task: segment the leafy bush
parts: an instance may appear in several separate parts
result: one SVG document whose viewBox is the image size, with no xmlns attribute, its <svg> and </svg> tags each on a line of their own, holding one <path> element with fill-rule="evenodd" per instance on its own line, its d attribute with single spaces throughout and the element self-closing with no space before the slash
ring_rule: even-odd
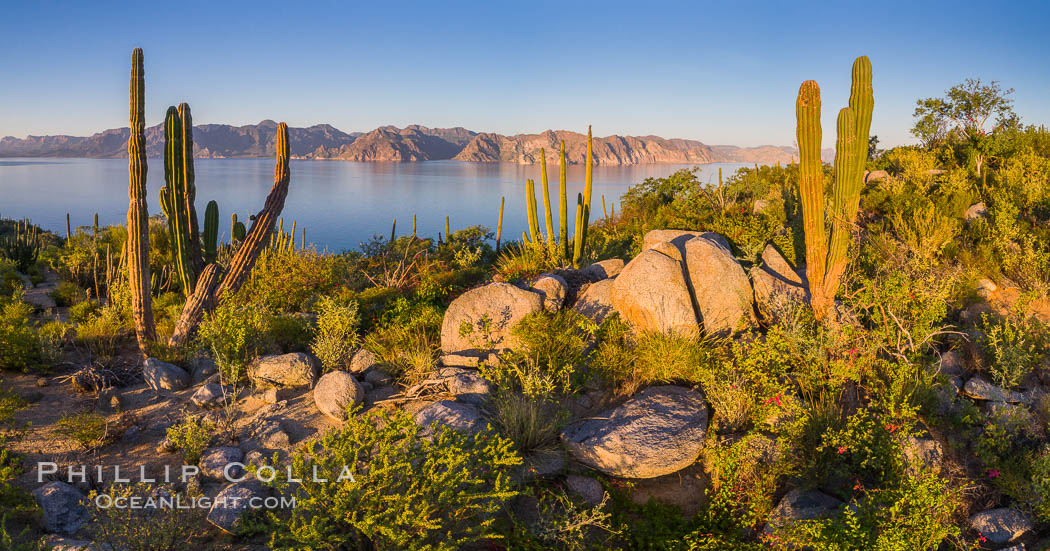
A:
<svg viewBox="0 0 1050 551">
<path fill-rule="evenodd" d="M 1035 318 L 1022 318 L 1015 320 L 1010 317 L 994 317 L 984 314 L 978 327 L 980 331 L 977 341 L 988 360 L 988 371 L 994 383 L 1007 388 L 1017 387 L 1035 368 L 1043 358 L 1046 347 L 1046 329 Z"/>
<path fill-rule="evenodd" d="M 264 308 L 246 304 L 234 300 L 226 301 L 205 318 L 199 326 L 196 338 L 200 346 L 210 351 L 225 379 L 229 381 L 238 381 L 246 376 L 245 367 L 267 344 L 267 338 L 270 327 L 271 313 Z"/>
<path fill-rule="evenodd" d="M 495 423 L 500 433 L 511 441 L 519 455 L 528 458 L 555 453 L 559 450 L 560 417 L 563 417 L 555 404 L 546 400 L 527 397 L 513 392 L 502 391 L 497 394 L 494 401 L 496 409 Z"/>
<path fill-rule="evenodd" d="M 47 370 L 59 355 L 59 342 L 53 334 L 42 333 L 36 329 L 30 320 L 33 308 L 20 300 L 0 298 L 0 370 L 40 371 Z"/>
<path fill-rule="evenodd" d="M 77 341 L 97 357 L 104 358 L 110 358 L 117 355 L 120 342 L 130 337 L 132 332 L 127 319 L 118 308 L 111 304 L 98 310 L 96 315 L 79 324 L 76 331 Z"/>
<path fill-rule="evenodd" d="M 196 464 L 199 460 L 202 453 L 207 449 L 211 442 L 214 426 L 209 422 L 201 418 L 189 415 L 185 420 L 168 428 L 166 432 L 166 437 L 171 446 L 182 454 L 184 461 L 188 464 Z"/>
<path fill-rule="evenodd" d="M 342 429 L 330 431 L 291 457 L 291 474 L 304 481 L 294 486 L 278 480 L 275 484 L 295 497 L 297 506 L 285 515 L 269 513 L 274 526 L 270 546 L 281 549 L 354 549 L 372 546 L 378 550 L 453 550 L 472 542 L 494 537 L 491 528 L 504 501 L 516 495 L 510 485 L 508 470 L 521 462 L 509 441 L 486 431 L 476 435 L 459 433 L 439 426 L 430 440 L 423 437 L 422 430 L 408 414 L 383 412 L 364 414 L 353 412 Z M 311 473 L 322 473 L 327 480 L 316 480 Z"/>
<path fill-rule="evenodd" d="M 533 397 L 574 393 L 579 389 L 584 379 L 585 372 L 582 368 L 588 357 L 587 347 L 589 339 L 597 329 L 593 322 L 573 310 L 561 310 L 555 314 L 537 313 L 531 314 L 522 319 L 511 331 L 519 343 L 518 348 L 503 355 L 496 365 L 482 365 L 481 374 L 499 387 L 512 390 L 519 390 L 527 396 Z"/>
<path fill-rule="evenodd" d="M 319 359 L 323 369 L 327 371 L 332 370 L 343 369 L 347 367 L 358 344 L 359 339 L 357 330 L 359 322 L 358 307 L 356 300 L 344 305 L 337 303 L 334 299 L 325 296 L 317 304 L 318 315 L 317 326 L 317 333 L 311 345 L 311 351 Z"/>
<path fill-rule="evenodd" d="M 539 489 L 537 493 L 538 509 L 538 520 L 534 522 L 523 522 L 515 518 L 511 518 L 512 526 L 507 529 L 507 549 L 531 551 L 545 551 L 551 549 L 570 551 L 578 551 L 594 549 L 601 545 L 608 545 L 614 536 L 622 533 L 611 525 L 611 515 L 606 511 L 609 495 L 605 494 L 602 501 L 592 507 L 579 505 L 562 491 L 555 489 Z"/>
<path fill-rule="evenodd" d="M 70 306 L 68 314 L 70 321 L 79 324 L 87 322 L 97 314 L 100 308 L 99 303 L 93 300 L 84 300 Z"/>
</svg>

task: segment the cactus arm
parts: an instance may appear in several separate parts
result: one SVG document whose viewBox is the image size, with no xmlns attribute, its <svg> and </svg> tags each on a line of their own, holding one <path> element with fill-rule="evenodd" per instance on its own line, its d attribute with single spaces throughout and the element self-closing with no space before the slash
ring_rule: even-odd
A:
<svg viewBox="0 0 1050 551">
<path fill-rule="evenodd" d="M 577 200 L 576 219 L 575 232 L 573 242 L 573 248 L 574 252 L 572 258 L 572 264 L 573 268 L 579 269 L 583 251 L 583 243 L 584 241 L 583 230 L 585 226 L 585 215 L 584 200 L 582 194 L 578 194 Z"/>
<path fill-rule="evenodd" d="M 202 235 L 203 241 L 203 251 L 204 261 L 211 263 L 215 262 L 217 256 L 218 244 L 219 211 L 217 202 L 213 200 L 207 204 L 205 215 L 204 231 Z"/>
<path fill-rule="evenodd" d="M 589 125 L 588 130 L 586 160 L 585 183 L 583 197 L 583 225 L 580 242 L 577 246 L 577 252 L 573 261 L 578 261 L 582 256 L 586 244 L 591 206 L 591 202 L 593 175 L 592 131 Z"/>
<path fill-rule="evenodd" d="M 156 336 L 151 301 L 148 217 L 146 194 L 147 164 L 145 147 L 144 94 L 144 83 L 143 52 L 139 47 L 133 50 L 130 84 L 130 134 L 128 144 L 129 172 L 129 206 L 127 216 L 128 239 L 126 249 L 132 308 L 139 350 L 144 353 Z"/>
<path fill-rule="evenodd" d="M 805 243 L 806 271 L 813 309 L 818 319 L 823 319 L 829 307 L 824 288 L 825 264 L 828 250 L 825 225 L 825 209 L 823 176 L 820 155 L 821 137 L 820 114 L 820 89 L 815 81 L 807 81 L 801 84 L 796 103 L 797 137 L 799 149 L 799 189 L 802 205 Z"/>
<path fill-rule="evenodd" d="M 196 275 L 200 273 L 204 265 L 201 246 L 197 214 L 195 208 L 195 195 L 196 197 L 193 143 L 193 131 L 191 111 L 188 103 L 181 103 L 177 108 L 180 121 L 180 138 L 182 170 L 181 174 L 183 181 L 182 187 L 186 212 L 184 216 L 188 219 L 184 220 L 188 233 L 188 252 L 192 273 L 192 278 L 195 284 Z"/>
<path fill-rule="evenodd" d="M 391 230 L 390 239 L 390 243 L 394 242 L 396 238 L 396 218 L 393 218 L 392 226 Z M 293 231 L 293 237 L 294 235 L 294 229 Z"/>
<path fill-rule="evenodd" d="M 527 179 L 525 184 L 528 231 L 529 242 L 536 243 L 540 242 L 539 228 L 537 216 L 537 207 L 535 195 L 535 186 L 533 180 Z"/>
</svg>

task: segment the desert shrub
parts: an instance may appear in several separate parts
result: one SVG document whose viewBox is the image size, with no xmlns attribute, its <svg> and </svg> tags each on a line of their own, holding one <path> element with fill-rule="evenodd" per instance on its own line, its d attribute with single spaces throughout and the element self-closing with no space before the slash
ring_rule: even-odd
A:
<svg viewBox="0 0 1050 551">
<path fill-rule="evenodd" d="M 1046 328 L 1035 319 L 1018 316 L 991 316 L 986 313 L 982 317 L 978 327 L 979 332 L 977 342 L 987 359 L 987 370 L 995 384 L 1008 388 L 1017 387 L 1040 363 L 1044 356 L 1046 348 Z"/>
<path fill-rule="evenodd" d="M 199 539 L 204 533 L 204 509 L 197 507 L 182 509 L 178 507 L 179 500 L 188 504 L 193 496 L 170 487 L 137 483 L 112 485 L 103 492 L 93 492 L 89 497 L 93 503 L 109 504 L 118 503 L 130 503 L 134 498 L 145 504 L 140 508 L 119 505 L 91 507 L 93 512 L 92 525 L 96 541 L 114 548 L 129 551 L 173 551 L 196 547 Z"/>
<path fill-rule="evenodd" d="M 884 156 L 884 160 L 888 163 L 890 172 L 894 174 L 901 182 L 905 182 L 915 187 L 922 193 L 926 193 L 933 182 L 935 176 L 928 172 L 937 167 L 937 160 L 933 155 L 921 149 L 912 147 L 897 147 L 887 152 Z"/>
<path fill-rule="evenodd" d="M 0 370 L 41 371 L 48 369 L 59 355 L 58 343 L 52 335 L 42 334 L 31 322 L 32 307 L 20 300 L 0 298 Z"/>
<path fill-rule="evenodd" d="M 238 381 L 246 376 L 245 370 L 249 362 L 266 346 L 271 316 L 270 312 L 264 308 L 232 301 L 226 301 L 205 318 L 199 326 L 196 338 L 201 347 L 210 351 L 225 379 L 229 381 Z"/>
<path fill-rule="evenodd" d="M 340 304 L 330 297 L 322 297 L 317 306 L 318 315 L 316 335 L 311 345 L 311 351 L 318 358 L 324 370 L 335 370 L 347 367 L 358 344 L 359 338 L 357 330 L 359 322 L 358 307 L 356 300 L 345 304 Z"/>
<path fill-rule="evenodd" d="M 33 541 L 30 528 L 39 512 L 31 494 L 11 482 L 24 471 L 23 462 L 8 450 L 6 438 L 0 434 L 0 548 L 15 551 L 39 551 L 46 548 Z M 0 412 L 0 422 L 5 420 Z"/>
<path fill-rule="evenodd" d="M 200 417 L 188 416 L 183 421 L 168 428 L 166 432 L 166 437 L 172 448 L 178 450 L 187 464 L 196 464 L 199 460 L 202 453 L 209 447 L 215 427 L 209 422 Z"/>
<path fill-rule="evenodd" d="M 472 226 L 454 232 L 448 236 L 444 247 L 438 249 L 438 257 L 446 260 L 453 266 L 457 268 L 468 268 L 480 265 L 494 256 L 494 252 L 488 241 L 494 240 L 494 234 L 485 226 Z"/>
<path fill-rule="evenodd" d="M 307 313 L 286 313 L 271 316 L 268 321 L 267 334 L 266 338 L 273 352 L 287 353 L 292 352 L 303 352 L 308 351 L 317 331 L 316 323 L 311 315 Z"/>
<path fill-rule="evenodd" d="M 891 222 L 896 235 L 908 248 L 913 254 L 922 259 L 929 260 L 939 255 L 944 248 L 955 240 L 961 232 L 962 226 L 961 220 L 944 214 L 931 202 L 906 211 L 896 211 L 891 214 Z"/>
<path fill-rule="evenodd" d="M 132 332 L 127 320 L 118 308 L 111 304 L 97 310 L 95 315 L 78 324 L 76 331 L 77 342 L 88 349 L 95 356 L 101 358 L 110 358 L 116 355 L 121 341 L 129 337 Z"/>
<path fill-rule="evenodd" d="M 898 481 L 903 473 L 902 449 L 900 442 L 900 434 L 904 429 L 901 422 L 896 423 L 872 413 L 864 408 L 849 416 L 843 429 L 827 431 L 823 436 L 818 459 L 823 466 L 822 470 L 829 479 L 853 479 L 865 484 L 871 484 L 879 487 Z"/>
<path fill-rule="evenodd" d="M 593 549 L 608 544 L 613 537 L 622 532 L 612 527 L 610 514 L 606 510 L 609 497 L 606 493 L 601 503 L 593 506 L 580 506 L 561 490 L 541 488 L 536 491 L 537 505 L 539 513 L 537 522 L 524 522 L 512 517 L 510 527 L 500 531 L 506 533 L 506 542 L 508 549 L 528 551 L 544 551 L 552 549 L 567 551 L 579 551 Z"/>
<path fill-rule="evenodd" d="M 428 378 L 433 372 L 437 364 L 437 356 L 440 350 L 440 337 L 424 328 L 411 329 L 400 327 L 392 327 L 378 330 L 368 335 L 365 340 L 365 347 L 377 355 L 385 371 L 400 379 L 403 384 L 412 385 Z"/>
<path fill-rule="evenodd" d="M 1031 464 L 1031 482 L 1034 496 L 1033 500 L 1033 510 L 1038 516 L 1040 520 L 1044 522 L 1050 518 L 1050 445 L 1044 445 L 1035 455 L 1032 459 Z"/>
<path fill-rule="evenodd" d="M 839 551 L 862 549 L 877 551 L 904 551 L 936 548 L 947 538 L 959 535 L 960 531 L 953 521 L 958 506 L 958 499 L 946 480 L 926 472 L 905 477 L 899 483 L 886 487 L 873 489 L 852 502 L 833 518 L 799 521 L 777 531 L 770 544 L 787 549 L 803 547 L 816 550 Z"/>
<path fill-rule="evenodd" d="M 548 272 L 566 264 L 563 254 L 558 252 L 557 247 L 550 247 L 543 243 L 538 244 L 527 241 L 504 243 L 496 262 L 496 269 L 506 280 L 511 281 L 533 277 L 541 273 Z"/>
<path fill-rule="evenodd" d="M 271 247 L 265 250 L 253 269 L 251 277 L 237 295 L 237 300 L 254 304 L 277 313 L 290 313 L 307 311 L 319 295 L 329 294 L 334 288 L 337 282 L 336 262 L 335 257 L 312 250 L 279 250 Z"/>
<path fill-rule="evenodd" d="M 588 357 L 587 346 L 590 338 L 597 329 L 593 322 L 573 310 L 562 310 L 554 314 L 535 313 L 525 317 L 511 331 L 518 340 L 518 348 L 504 354 L 496 365 L 483 365 L 480 373 L 499 387 L 508 389 L 519 390 L 527 396 L 533 397 L 575 393 L 584 381 L 585 373 L 583 367 Z"/>
<path fill-rule="evenodd" d="M 76 284 L 68 281 L 63 281 L 49 294 L 54 299 L 57 306 L 62 307 L 72 306 L 87 299 L 87 293 Z"/>
<path fill-rule="evenodd" d="M 85 300 L 72 305 L 69 309 L 68 315 L 70 321 L 78 324 L 87 322 L 97 314 L 100 308 L 99 303 L 93 300 Z"/>
<path fill-rule="evenodd" d="M 341 429 L 330 431 L 291 457 L 291 473 L 304 481 L 292 487 L 278 479 L 274 484 L 296 498 L 296 507 L 286 514 L 269 513 L 273 525 L 271 547 L 283 549 L 340 549 L 372 547 L 378 550 L 453 550 L 471 542 L 493 537 L 491 528 L 504 501 L 514 496 L 507 473 L 520 462 L 509 441 L 486 431 L 479 434 L 465 434 L 439 426 L 429 440 L 408 414 L 383 412 L 364 414 L 354 411 Z M 323 482 L 312 477 L 314 469 L 329 476 Z"/>
<path fill-rule="evenodd" d="M 55 432 L 73 440 L 79 444 L 82 449 L 92 449 L 103 445 L 113 440 L 116 436 L 112 425 L 103 415 L 91 412 L 85 412 L 72 415 L 63 416 L 60 420 L 55 423 Z"/>
</svg>

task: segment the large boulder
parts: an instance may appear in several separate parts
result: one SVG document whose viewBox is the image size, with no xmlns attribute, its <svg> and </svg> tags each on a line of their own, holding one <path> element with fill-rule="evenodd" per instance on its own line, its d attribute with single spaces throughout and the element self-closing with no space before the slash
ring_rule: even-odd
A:
<svg viewBox="0 0 1050 551">
<path fill-rule="evenodd" d="M 543 297 L 543 304 L 546 311 L 553 313 L 561 309 L 565 301 L 566 296 L 568 292 L 568 285 L 564 278 L 556 274 L 549 273 L 545 273 L 538 276 L 532 283 L 531 288 Z"/>
<path fill-rule="evenodd" d="M 729 249 L 712 233 L 706 233 L 685 243 L 685 262 L 697 307 L 706 332 L 710 335 L 728 336 L 755 325 L 756 321 L 753 305 L 753 291 L 748 277 Z"/>
<path fill-rule="evenodd" d="M 681 263 L 662 253 L 650 249 L 644 251 L 629 263 L 613 282 L 609 293 L 613 308 L 639 331 L 646 332 L 675 333 L 681 335 L 695 335 L 699 328 Z"/>
<path fill-rule="evenodd" d="M 191 379 L 190 374 L 180 367 L 172 364 L 160 361 L 154 358 L 147 358 L 142 368 L 144 380 L 150 388 L 156 391 L 164 390 L 175 391 L 181 390 L 189 386 Z"/>
<path fill-rule="evenodd" d="M 782 255 L 771 245 L 767 245 L 762 256 L 762 264 L 753 268 L 750 273 L 755 299 L 759 312 L 767 319 L 776 319 L 797 305 L 808 303 L 808 288 L 801 276 L 796 272 Z"/>
<path fill-rule="evenodd" d="M 611 290 L 615 279 L 605 279 L 589 285 L 585 288 L 583 292 L 577 299 L 576 303 L 572 309 L 599 324 L 609 316 L 615 312 L 612 302 L 611 295 Z"/>
<path fill-rule="evenodd" d="M 1035 527 L 1033 521 L 1017 509 L 1009 508 L 1000 508 L 976 513 L 970 517 L 971 528 L 978 532 L 994 545 L 1002 545 L 1014 541 Z"/>
<path fill-rule="evenodd" d="M 212 506 L 207 515 L 208 521 L 225 532 L 233 533 L 239 520 L 245 513 L 263 506 L 262 499 L 266 498 L 266 491 L 258 482 L 249 480 L 228 485 L 220 491 L 212 502 Z"/>
<path fill-rule="evenodd" d="M 85 497 L 77 489 L 66 483 L 59 481 L 52 481 L 33 491 L 33 495 L 42 512 L 44 528 L 49 532 L 67 535 L 73 535 L 88 519 L 88 513 L 83 503 Z"/>
<path fill-rule="evenodd" d="M 347 409 L 363 402 L 365 392 L 360 383 L 351 375 L 343 371 L 332 371 L 322 376 L 313 390 L 313 396 L 315 404 L 322 413 L 337 421 L 344 421 L 347 417 Z"/>
<path fill-rule="evenodd" d="M 222 480 L 228 477 L 237 478 L 243 474 L 241 467 L 233 464 L 242 462 L 244 456 L 243 452 L 239 447 L 229 446 L 223 446 L 206 449 L 202 454 L 198 463 L 202 474 L 207 477 L 217 480 Z"/>
<path fill-rule="evenodd" d="M 314 359 L 308 354 L 299 352 L 277 355 L 262 356 L 253 362 L 249 368 L 249 376 L 258 387 L 312 387 L 317 380 L 317 371 Z"/>
<path fill-rule="evenodd" d="M 443 319 L 441 335 L 442 351 L 447 354 L 461 354 L 479 356 L 486 356 L 489 351 L 513 348 L 518 344 L 511 332 L 515 325 L 528 315 L 543 310 L 543 298 L 540 294 L 505 283 L 493 283 L 467 291 L 455 299 L 449 306 Z M 470 328 L 469 333 L 463 334 L 460 329 L 466 326 Z"/>
<path fill-rule="evenodd" d="M 704 397 L 700 392 L 677 386 L 659 386 L 644 390 L 621 405 L 566 427 L 561 434 L 561 439 L 569 452 L 577 461 L 611 476 L 631 478 L 652 478 L 676 472 L 694 463 L 702 451 L 708 423 L 708 412 Z"/>
<path fill-rule="evenodd" d="M 888 172 L 884 170 L 876 170 L 874 171 L 866 172 L 864 179 L 864 183 L 871 182 L 877 180 L 889 180 L 890 176 Z"/>
</svg>

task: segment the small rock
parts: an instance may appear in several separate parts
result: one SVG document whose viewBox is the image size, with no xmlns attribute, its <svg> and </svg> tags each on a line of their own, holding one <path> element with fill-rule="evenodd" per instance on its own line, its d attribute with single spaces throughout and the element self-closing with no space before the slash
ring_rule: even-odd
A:
<svg viewBox="0 0 1050 551">
<path fill-rule="evenodd" d="M 198 384 L 207 380 L 214 375 L 218 373 L 218 369 L 213 359 L 206 356 L 199 356 L 193 360 L 191 368 L 191 374 L 192 384 Z"/>
<path fill-rule="evenodd" d="M 353 376 L 343 371 L 332 371 L 322 376 L 313 390 L 314 401 L 319 410 L 325 415 L 337 421 L 344 421 L 347 417 L 347 409 L 363 403 L 365 391 Z"/>
<path fill-rule="evenodd" d="M 244 455 L 240 448 L 231 446 L 224 446 L 205 450 L 201 456 L 199 463 L 200 470 L 203 475 L 209 478 L 219 480 L 224 480 L 227 475 L 223 472 L 229 464 L 242 462 Z M 229 468 L 229 476 L 235 478 L 239 477 L 243 475 L 243 471 L 240 466 L 234 466 Z"/>
<path fill-rule="evenodd" d="M 207 520 L 220 529 L 232 534 L 238 521 L 244 513 L 251 510 L 251 498 L 262 498 L 267 495 L 263 487 L 255 481 L 244 481 L 226 486 L 217 494 L 207 516 Z"/>
<path fill-rule="evenodd" d="M 218 407 L 223 405 L 225 393 L 221 385 L 217 383 L 209 383 L 201 386 L 191 397 L 191 402 L 199 407 L 204 408 Z"/>
<path fill-rule="evenodd" d="M 294 389 L 288 388 L 279 388 L 271 387 L 266 389 L 261 393 L 257 395 L 260 400 L 268 404 L 276 404 L 292 398 L 295 392 Z"/>
<path fill-rule="evenodd" d="M 439 360 L 440 365 L 448 367 L 457 367 L 478 368 L 484 359 L 478 355 L 462 354 L 443 354 Z"/>
<path fill-rule="evenodd" d="M 36 381 L 36 386 L 41 387 L 47 387 L 49 384 L 49 380 L 45 377 L 39 377 Z"/>
<path fill-rule="evenodd" d="M 474 371 L 466 369 L 446 368 L 440 372 L 449 391 L 459 401 L 482 405 L 489 397 L 491 390 L 490 383 Z"/>
<path fill-rule="evenodd" d="M 661 386 L 646 389 L 619 406 L 568 426 L 561 432 L 561 439 L 572 456 L 579 462 L 612 476 L 631 478 L 652 478 L 679 471 L 695 462 L 703 448 L 708 422 L 708 408 L 700 392 L 677 386 Z"/>
<path fill-rule="evenodd" d="M 98 402 L 101 409 L 110 412 L 119 412 L 124 410 L 123 401 L 120 393 L 115 388 L 108 388 L 98 392 Z"/>
<path fill-rule="evenodd" d="M 111 551 L 111 547 L 107 544 L 101 544 L 89 541 L 55 536 L 52 535 L 44 539 L 44 549 L 51 551 Z"/>
<path fill-rule="evenodd" d="M 378 364 L 379 360 L 374 353 L 367 349 L 361 348 L 352 357 L 349 368 L 349 372 L 356 375 L 359 375 L 371 369 Z"/>
<path fill-rule="evenodd" d="M 829 517 L 843 505 L 842 501 L 816 490 L 803 490 L 796 488 L 787 493 L 770 514 L 764 531 L 768 534 L 792 522 L 803 520 L 811 520 Z"/>
<path fill-rule="evenodd" d="M 471 433 L 480 431 L 483 427 L 483 420 L 480 412 L 474 405 L 448 400 L 443 400 L 431 404 L 419 410 L 414 417 L 416 424 L 424 428 L 423 436 L 431 436 L 436 425 L 442 425 L 461 432 Z"/>
<path fill-rule="evenodd" d="M 963 393 L 968 396 L 975 399 L 997 402 L 1018 403 L 1027 403 L 1029 398 L 1022 393 L 1002 388 L 993 384 L 980 375 L 976 375 L 967 380 L 963 388 Z"/>
<path fill-rule="evenodd" d="M 771 202 L 765 199 L 756 199 L 753 204 L 752 214 L 760 214 L 766 212 L 770 208 Z"/>
<path fill-rule="evenodd" d="M 280 421 L 275 418 L 265 418 L 257 421 L 252 427 L 251 437 L 263 447 L 269 449 L 282 450 L 291 448 L 291 439 L 289 435 L 282 427 Z"/>
<path fill-rule="evenodd" d="M 383 386 L 392 384 L 394 378 L 380 369 L 376 368 L 371 370 L 365 374 L 365 380 L 375 386 Z"/>
<path fill-rule="evenodd" d="M 317 375 L 315 362 L 312 356 L 300 352 L 277 355 L 263 356 L 252 363 L 249 369 L 249 376 L 258 386 L 291 387 L 312 387 L 316 381 Z"/>
<path fill-rule="evenodd" d="M 619 259 L 609 259 L 597 262 L 588 266 L 582 270 L 582 274 L 590 280 L 595 282 L 615 277 L 621 272 L 625 264 L 623 260 Z"/>
<path fill-rule="evenodd" d="M 989 543 L 1000 545 L 1010 543 L 1035 527 L 1032 520 L 1018 510 L 1010 508 L 1000 508 L 977 513 L 970 517 L 971 528 L 985 537 Z"/>
<path fill-rule="evenodd" d="M 938 373 L 951 377 L 963 376 L 965 369 L 965 363 L 963 355 L 957 350 L 953 349 L 941 355 L 938 367 Z"/>
<path fill-rule="evenodd" d="M 60 481 L 52 481 L 33 491 L 33 495 L 42 512 L 45 529 L 49 532 L 67 535 L 73 535 L 88 519 L 88 513 L 83 503 L 84 498 L 83 494 L 71 485 Z"/>
<path fill-rule="evenodd" d="M 912 473 L 916 473 L 924 468 L 934 472 L 939 471 L 941 461 L 944 455 L 941 446 L 937 441 L 930 438 L 920 438 L 909 435 L 904 444 L 904 455 L 909 469 Z"/>
<path fill-rule="evenodd" d="M 558 275 L 549 273 L 545 273 L 538 276 L 532 283 L 531 288 L 542 296 L 544 308 L 547 312 L 554 313 L 561 309 L 564 303 L 568 290 L 568 285 L 564 279 Z"/>
<path fill-rule="evenodd" d="M 866 183 L 876 180 L 889 180 L 890 177 L 888 172 L 884 170 L 874 170 L 866 173 L 864 180 L 865 184 Z"/>
<path fill-rule="evenodd" d="M 600 482 L 594 478 L 580 475 L 568 475 L 565 481 L 567 488 L 573 493 L 581 497 L 583 501 L 593 506 L 600 504 L 604 496 L 605 492 Z"/>
<path fill-rule="evenodd" d="M 986 206 L 982 201 L 969 207 L 965 213 L 964 216 L 965 221 L 969 222 L 987 216 L 988 211 Z"/>
<path fill-rule="evenodd" d="M 142 369 L 145 381 L 150 388 L 156 391 L 166 390 L 175 391 L 181 390 L 188 387 L 190 383 L 190 375 L 182 368 L 172 364 L 160 361 L 154 358 L 147 358 Z"/>
</svg>

